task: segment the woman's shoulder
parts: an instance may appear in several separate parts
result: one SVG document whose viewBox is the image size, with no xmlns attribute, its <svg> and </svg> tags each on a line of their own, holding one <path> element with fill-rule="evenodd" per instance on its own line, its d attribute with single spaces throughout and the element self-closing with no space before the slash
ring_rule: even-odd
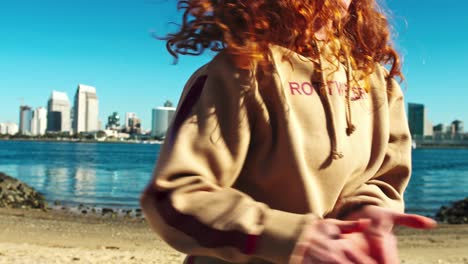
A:
<svg viewBox="0 0 468 264">
<path fill-rule="evenodd" d="M 226 51 L 221 51 L 208 62 L 195 71 L 188 80 L 185 86 L 181 97 L 183 98 L 195 87 L 199 87 L 200 93 L 207 94 L 211 97 L 223 97 L 228 98 L 233 97 L 237 97 L 241 94 L 246 94 L 245 92 L 254 90 L 256 84 L 255 69 L 242 69 L 237 67 L 231 56 Z"/>
<path fill-rule="evenodd" d="M 399 81 L 394 77 L 390 76 L 390 72 L 385 65 L 379 64 L 381 63 L 376 63 L 374 72 L 370 75 L 371 89 L 385 95 L 388 101 L 390 102 L 400 98 L 405 97 Z"/>
</svg>

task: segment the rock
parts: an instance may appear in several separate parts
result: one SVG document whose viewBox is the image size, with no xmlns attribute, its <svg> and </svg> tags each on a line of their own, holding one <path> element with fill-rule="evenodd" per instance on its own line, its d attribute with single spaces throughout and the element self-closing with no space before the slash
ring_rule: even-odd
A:
<svg viewBox="0 0 468 264">
<path fill-rule="evenodd" d="M 454 224 L 468 224 L 468 197 L 463 200 L 458 201 L 451 203 L 453 204 L 449 207 L 445 206 L 442 206 L 436 214 L 435 217 L 436 220 L 443 223 Z"/>
<path fill-rule="evenodd" d="M 113 209 L 107 208 L 103 208 L 102 211 L 102 215 L 109 214 L 110 214 L 114 213 Z"/>
<path fill-rule="evenodd" d="M 6 200 L 8 201 L 6 202 L 12 203 L 16 202 L 15 201 L 14 197 L 11 195 L 7 195 Z"/>
<path fill-rule="evenodd" d="M 0 173 L 0 207 L 15 208 L 23 208 L 27 209 L 31 208 L 42 209 L 46 208 L 46 203 L 45 199 L 42 194 L 36 192 L 33 188 L 22 182 L 1 172 Z"/>
</svg>

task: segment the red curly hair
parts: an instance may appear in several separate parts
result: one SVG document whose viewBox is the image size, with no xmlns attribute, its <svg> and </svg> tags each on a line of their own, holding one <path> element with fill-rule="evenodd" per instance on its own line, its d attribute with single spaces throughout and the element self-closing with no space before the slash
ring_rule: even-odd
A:
<svg viewBox="0 0 468 264">
<path fill-rule="evenodd" d="M 239 67 L 244 68 L 253 61 L 264 62 L 269 60 L 269 44 L 275 44 L 281 46 L 305 56 L 316 58 L 320 55 L 314 45 L 317 40 L 316 32 L 321 28 L 327 42 L 339 41 L 340 49 L 332 49 L 335 57 L 342 55 L 350 57 L 353 67 L 368 75 L 374 72 L 377 63 L 389 66 L 389 78 L 397 76 L 402 78 L 400 59 L 391 42 L 389 24 L 387 18 L 375 0 L 353 0 L 345 13 L 342 5 L 342 0 L 178 0 L 178 9 L 183 11 L 183 22 L 179 31 L 166 37 L 168 50 L 177 61 L 179 54 L 199 55 L 207 49 L 217 52 L 223 50 L 232 55 Z"/>
</svg>

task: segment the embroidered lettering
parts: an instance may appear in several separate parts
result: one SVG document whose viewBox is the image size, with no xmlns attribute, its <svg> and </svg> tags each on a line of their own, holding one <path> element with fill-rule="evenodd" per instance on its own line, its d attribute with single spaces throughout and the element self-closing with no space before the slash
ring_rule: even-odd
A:
<svg viewBox="0 0 468 264">
<path fill-rule="evenodd" d="M 349 88 L 347 83 L 336 81 L 327 81 L 327 85 L 322 85 L 321 82 L 289 82 L 290 93 L 293 95 L 302 95 L 309 96 L 313 94 L 315 89 L 321 97 L 328 96 L 347 96 L 349 89 L 350 97 L 350 101 L 355 101 L 365 99 L 367 95 L 365 89 L 361 87 L 353 87 Z"/>
<path fill-rule="evenodd" d="M 307 95 L 312 95 L 314 90 L 314 88 L 311 83 L 307 82 L 303 82 L 305 83 L 302 83 L 301 88 L 302 92 Z"/>
<path fill-rule="evenodd" d="M 346 91 L 346 84 L 342 83 L 337 83 L 338 94 L 341 96 L 345 95 L 344 94 L 345 89 Z"/>
<path fill-rule="evenodd" d="M 289 82 L 290 90 L 292 95 L 295 95 L 294 91 L 296 91 L 300 94 L 298 95 L 302 95 L 300 90 L 300 86 L 299 83 L 295 82 Z"/>
</svg>

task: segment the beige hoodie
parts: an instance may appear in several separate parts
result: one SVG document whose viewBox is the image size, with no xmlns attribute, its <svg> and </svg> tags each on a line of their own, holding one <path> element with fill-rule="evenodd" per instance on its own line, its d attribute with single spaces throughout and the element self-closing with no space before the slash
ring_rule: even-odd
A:
<svg viewBox="0 0 468 264">
<path fill-rule="evenodd" d="M 239 263 L 287 263 L 303 225 L 317 219 L 330 217 L 339 218 L 357 206 L 368 204 L 391 208 L 400 212 L 404 210 L 402 195 L 410 176 L 410 137 L 405 114 L 402 90 L 394 80 L 387 82 L 385 69 L 379 66 L 366 82 L 370 89 L 364 89 L 365 83 L 349 81 L 351 74 L 344 65 L 326 60 L 314 61 L 273 45 L 272 75 L 266 75 L 259 71 L 238 70 L 223 52 L 194 74 L 185 87 L 173 124 L 169 130 L 148 190 L 142 200 L 143 210 L 153 229 L 168 243 L 176 249 L 193 256 L 186 263 L 227 263 L 222 260 Z M 285 54 L 291 56 L 289 61 L 282 59 Z M 350 131 L 350 126 L 355 126 L 355 132 Z"/>
</svg>

